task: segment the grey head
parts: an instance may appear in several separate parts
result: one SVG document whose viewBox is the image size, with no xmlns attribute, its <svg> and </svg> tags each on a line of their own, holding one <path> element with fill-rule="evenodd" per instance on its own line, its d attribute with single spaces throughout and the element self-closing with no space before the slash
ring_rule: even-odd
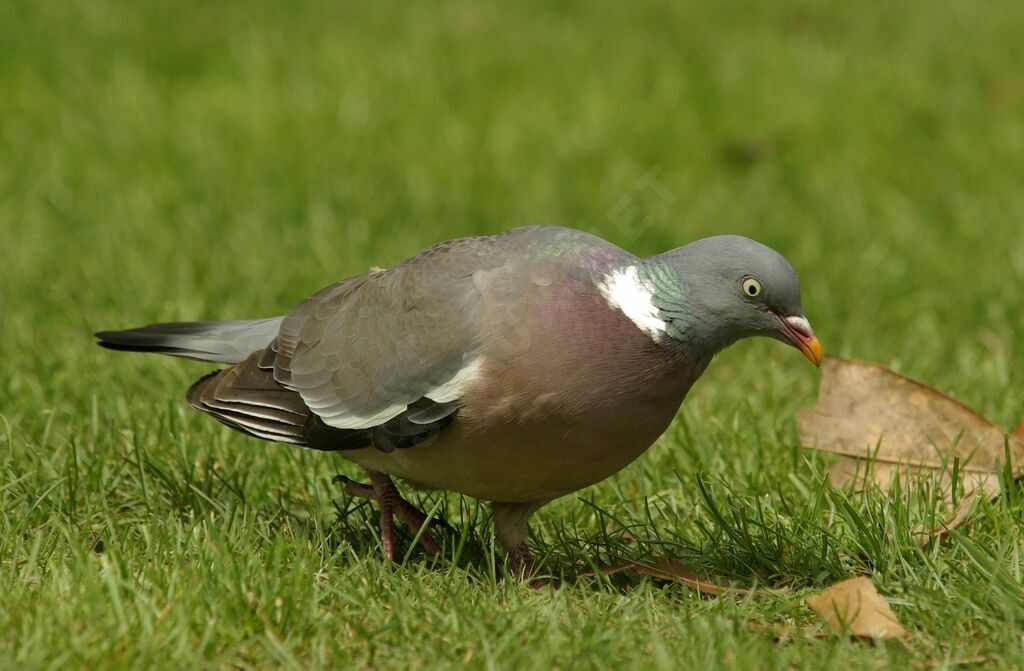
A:
<svg viewBox="0 0 1024 671">
<path fill-rule="evenodd" d="M 790 263 L 778 252 L 758 242 L 741 236 L 724 235 L 702 239 L 660 255 L 643 260 L 637 267 L 637 277 L 650 293 L 650 302 L 666 336 L 683 347 L 715 352 L 742 338 L 757 336 L 773 337 L 799 349 L 817 366 L 822 362 L 822 349 L 802 311 L 799 281 Z"/>
</svg>

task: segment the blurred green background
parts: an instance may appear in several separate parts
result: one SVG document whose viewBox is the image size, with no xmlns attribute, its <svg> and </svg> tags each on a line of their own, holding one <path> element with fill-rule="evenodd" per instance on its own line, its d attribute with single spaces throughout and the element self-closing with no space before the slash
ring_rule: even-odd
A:
<svg viewBox="0 0 1024 671">
<path fill-rule="evenodd" d="M 716 494 L 749 504 L 812 496 L 817 471 L 795 448 L 795 411 L 813 401 L 817 377 L 796 352 L 772 342 L 745 342 L 724 353 L 695 388 L 675 427 L 636 466 L 581 495 L 598 507 L 645 518 L 645 495 L 673 513 L 658 523 L 711 572 L 809 587 L 859 571 L 874 570 L 922 632 L 909 646 L 869 649 L 839 640 L 782 645 L 729 623 L 804 617 L 799 598 L 768 604 L 707 603 L 679 589 L 571 586 L 552 597 L 481 577 L 486 568 L 439 569 L 415 558 L 405 569 L 382 569 L 371 532 L 339 527 L 349 516 L 328 481 L 342 461 L 249 440 L 183 409 L 182 392 L 210 365 L 104 352 L 93 345 L 91 331 L 171 320 L 248 318 L 281 314 L 315 289 L 375 265 L 389 265 L 438 240 L 545 222 L 590 230 L 643 255 L 724 231 L 752 236 L 785 253 L 801 276 L 807 313 L 828 352 L 883 362 L 953 394 L 1008 428 L 1024 413 L 1024 4 L 1017 2 L 508 2 L 244 3 L 9 0 L 0 5 L 0 470 L 0 644 L 19 666 L 398 666 L 421 663 L 481 666 L 722 663 L 790 667 L 964 656 L 1018 652 L 1024 613 L 1009 600 L 992 605 L 992 580 L 1020 596 L 1020 506 L 990 511 L 992 574 L 964 574 L 961 593 L 937 566 L 969 565 L 967 545 L 914 563 L 895 546 L 869 558 L 839 519 L 830 548 L 794 537 L 790 553 L 752 563 L 734 558 L 755 548 L 703 529 L 695 473 L 718 477 Z M 534 543 L 552 566 L 584 566 L 605 518 L 571 496 L 540 513 Z M 443 500 L 452 523 L 490 547 L 481 515 L 470 502 Z M 953 618 L 954 609 L 972 611 L 973 624 Z"/>
</svg>

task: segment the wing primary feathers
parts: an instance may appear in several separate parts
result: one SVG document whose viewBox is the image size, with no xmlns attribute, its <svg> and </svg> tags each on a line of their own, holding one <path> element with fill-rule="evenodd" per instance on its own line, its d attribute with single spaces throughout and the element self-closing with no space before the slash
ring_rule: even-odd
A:
<svg viewBox="0 0 1024 671">
<path fill-rule="evenodd" d="M 229 426 L 249 435 L 268 440 L 306 446 L 305 426 L 310 412 L 299 396 L 280 387 L 273 379 L 271 372 L 260 369 L 257 364 L 263 352 L 255 352 L 244 362 L 226 370 L 217 371 L 201 378 L 188 390 L 187 399 L 192 406 L 216 418 Z"/>
<path fill-rule="evenodd" d="M 274 377 L 274 371 L 262 368 L 259 364 L 266 358 L 266 352 L 256 352 L 238 365 L 206 375 L 193 384 L 187 395 L 188 403 L 233 429 L 250 436 L 270 441 L 285 443 L 326 451 L 337 451 L 373 448 L 385 452 L 409 448 L 431 440 L 453 420 L 461 406 L 458 401 L 440 403 L 424 397 L 409 405 L 404 412 L 375 426 L 361 429 L 339 429 L 328 425 L 308 407 L 298 393 L 284 388 Z"/>
</svg>

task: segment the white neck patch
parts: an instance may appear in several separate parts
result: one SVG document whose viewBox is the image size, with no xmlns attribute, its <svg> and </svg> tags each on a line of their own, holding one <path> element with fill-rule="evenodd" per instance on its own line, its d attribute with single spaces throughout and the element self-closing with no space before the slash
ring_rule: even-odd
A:
<svg viewBox="0 0 1024 671">
<path fill-rule="evenodd" d="M 656 342 L 662 342 L 667 328 L 666 324 L 658 315 L 658 310 L 652 301 L 653 292 L 649 284 L 640 279 L 636 266 L 627 266 L 608 273 L 597 286 L 610 306 L 622 312 L 642 331 L 648 335 Z"/>
</svg>

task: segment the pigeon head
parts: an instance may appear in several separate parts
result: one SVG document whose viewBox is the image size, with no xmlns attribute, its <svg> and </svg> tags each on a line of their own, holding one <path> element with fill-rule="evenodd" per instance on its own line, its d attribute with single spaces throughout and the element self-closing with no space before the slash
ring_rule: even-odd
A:
<svg viewBox="0 0 1024 671">
<path fill-rule="evenodd" d="M 741 236 L 725 235 L 707 238 L 645 260 L 637 268 L 636 279 L 649 291 L 652 322 L 660 321 L 664 335 L 684 346 L 717 351 L 740 339 L 753 336 L 773 337 L 797 348 L 817 366 L 823 359 L 822 349 L 802 311 L 800 286 L 793 268 L 783 256 L 765 245 Z"/>
</svg>

